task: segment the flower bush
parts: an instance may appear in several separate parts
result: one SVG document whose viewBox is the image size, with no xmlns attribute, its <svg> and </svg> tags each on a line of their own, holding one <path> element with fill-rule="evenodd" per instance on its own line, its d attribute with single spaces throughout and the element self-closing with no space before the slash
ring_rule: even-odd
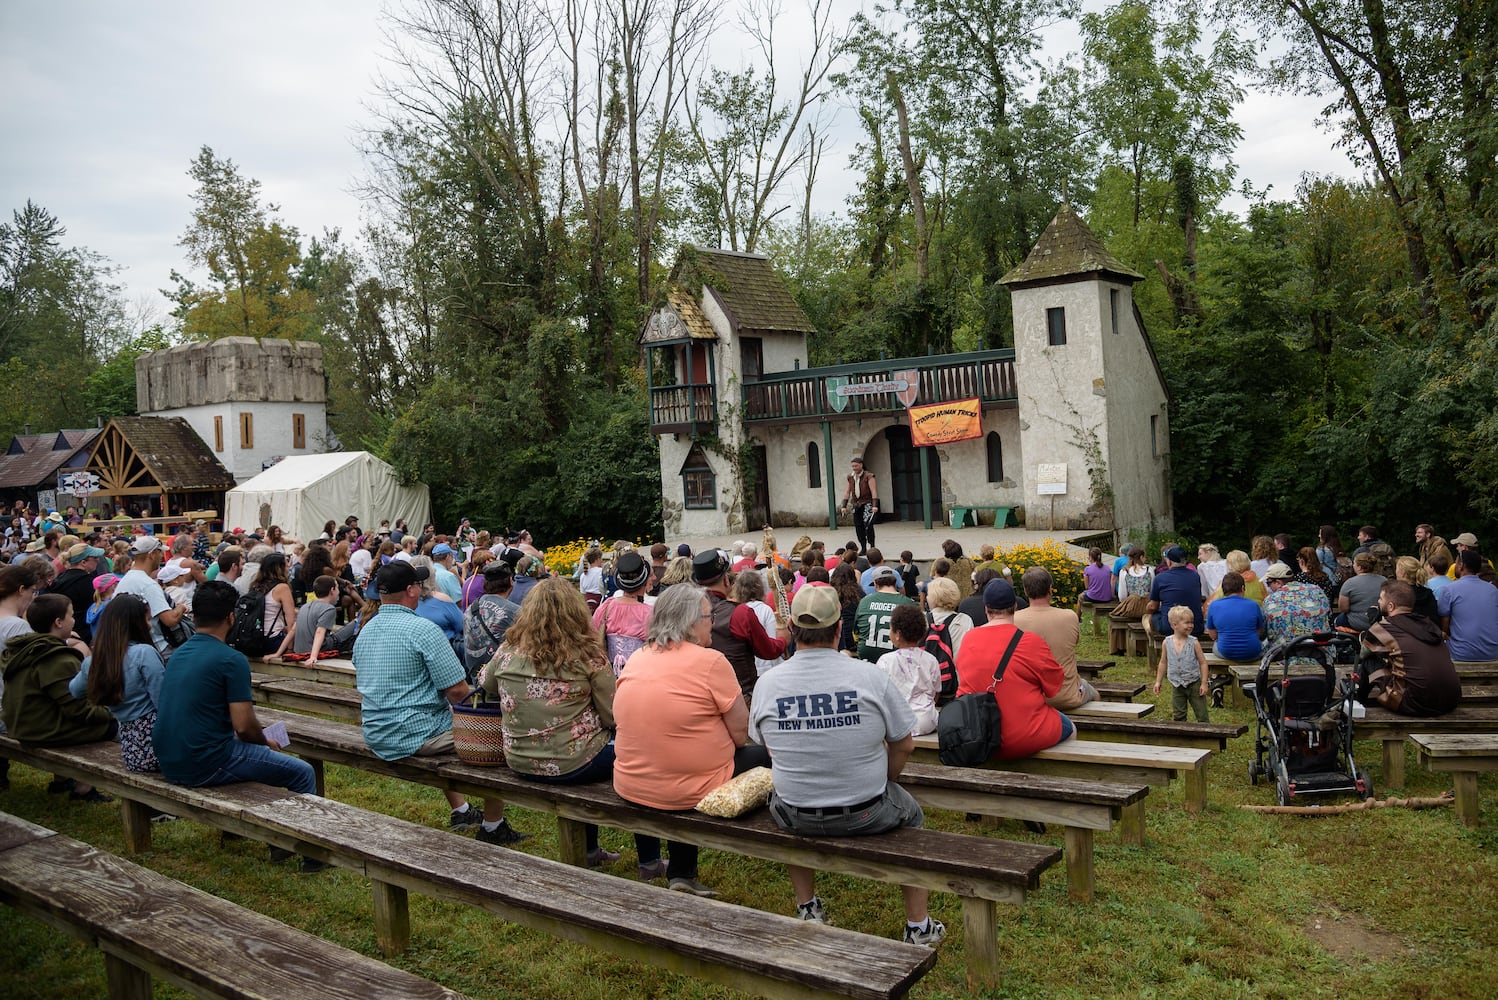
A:
<svg viewBox="0 0 1498 1000">
<path fill-rule="evenodd" d="M 606 561 L 610 556 L 613 545 L 617 545 L 619 541 L 630 542 L 626 539 L 607 542 L 598 539 L 578 538 L 571 541 L 550 546 L 542 550 L 544 563 L 549 571 L 565 576 L 571 576 L 577 568 L 579 561 L 590 547 L 597 545 L 604 549 Z M 653 542 L 636 538 L 631 544 L 643 554 L 647 553 Z"/>
<path fill-rule="evenodd" d="M 1073 559 L 1063 544 L 1049 540 L 1036 544 L 1022 544 L 1007 548 L 996 548 L 995 559 L 1011 569 L 1013 585 L 1019 590 L 1023 571 L 1033 566 L 1042 566 L 1049 570 L 1053 579 L 1052 606 L 1077 609 L 1078 600 L 1086 585 L 1082 564 Z"/>
</svg>

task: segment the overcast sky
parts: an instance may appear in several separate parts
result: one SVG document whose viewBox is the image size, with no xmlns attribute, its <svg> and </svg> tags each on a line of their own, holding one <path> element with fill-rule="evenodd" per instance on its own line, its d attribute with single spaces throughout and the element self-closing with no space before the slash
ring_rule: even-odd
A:
<svg viewBox="0 0 1498 1000">
<path fill-rule="evenodd" d="M 6 219 L 29 198 L 54 213 L 68 228 L 67 242 L 97 251 L 122 268 L 120 278 L 133 302 L 146 297 L 165 308 L 155 291 L 170 287 L 169 272 L 185 267 L 178 241 L 189 219 L 192 186 L 185 172 L 201 146 L 207 145 L 261 183 L 263 198 L 281 207 L 281 219 L 311 236 L 334 226 L 353 237 L 362 222 L 353 187 L 363 168 L 355 144 L 360 126 L 368 124 L 385 46 L 376 2 L 258 0 L 252 4 L 12 0 L 0 10 L 0 210 Z M 1314 120 L 1322 101 L 1250 93 L 1238 116 L 1246 137 L 1236 156 L 1240 177 L 1290 198 L 1302 172 L 1356 174 Z M 827 152 L 818 191 L 819 212 L 839 211 L 856 180 L 846 166 L 854 138 Z M 1074 47 L 1075 32 L 1065 25 L 1052 32 L 1051 58 Z M 737 69 L 742 45 L 725 33 L 717 46 L 730 68 Z M 859 0 L 841 0 L 840 9 L 857 10 Z M 854 137 L 857 130 L 844 126 L 838 135 Z"/>
</svg>

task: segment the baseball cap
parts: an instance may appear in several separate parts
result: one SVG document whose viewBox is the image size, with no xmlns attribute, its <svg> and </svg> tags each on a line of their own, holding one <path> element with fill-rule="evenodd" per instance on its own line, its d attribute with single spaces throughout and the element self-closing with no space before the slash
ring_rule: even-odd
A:
<svg viewBox="0 0 1498 1000">
<path fill-rule="evenodd" d="M 439 558 L 453 553 L 454 551 L 452 547 L 446 543 L 440 543 L 432 549 L 431 555 L 435 558 Z"/>
<path fill-rule="evenodd" d="M 876 584 L 887 581 L 891 583 L 896 582 L 896 574 L 893 568 L 888 566 L 880 566 L 873 571 L 871 581 Z"/>
<path fill-rule="evenodd" d="M 1178 545 L 1173 545 L 1167 549 L 1163 554 L 1164 558 L 1171 563 L 1183 563 L 1187 561 L 1187 556 L 1183 548 Z"/>
<path fill-rule="evenodd" d="M 983 591 L 984 604 L 986 608 L 996 610 L 1006 610 L 1016 607 L 1016 596 L 1013 586 L 1007 579 L 998 578 L 988 582 Z"/>
<path fill-rule="evenodd" d="M 1478 547 L 1478 541 L 1475 535 L 1469 532 L 1463 532 L 1455 537 L 1452 542 L 1457 545 L 1466 545 L 1470 547 Z"/>
<path fill-rule="evenodd" d="M 798 590 L 791 604 L 791 621 L 802 628 L 826 628 L 841 621 L 841 607 L 836 590 L 826 583 L 807 583 Z"/>
<path fill-rule="evenodd" d="M 679 556 L 691 557 L 693 553 L 689 544 L 685 543 L 681 543 L 677 546 L 676 555 Z"/>
<path fill-rule="evenodd" d="M 99 591 L 103 591 L 118 583 L 121 577 L 113 573 L 104 573 L 93 578 L 92 583 L 94 590 Z"/>
<path fill-rule="evenodd" d="M 430 571 L 425 567 L 417 567 L 406 561 L 397 559 L 380 569 L 377 580 L 379 593 L 385 595 L 400 593 L 413 584 L 426 580 Z"/>
<path fill-rule="evenodd" d="M 1276 562 L 1268 567 L 1263 574 L 1263 580 L 1287 580 L 1293 578 L 1293 572 L 1287 565 L 1282 562 Z"/>
<path fill-rule="evenodd" d="M 144 555 L 154 552 L 163 547 L 162 541 L 151 535 L 142 535 L 133 541 L 130 548 L 135 555 Z"/>
<path fill-rule="evenodd" d="M 186 567 L 174 562 L 168 562 L 157 572 L 157 581 L 163 584 L 169 584 L 181 577 L 189 575 L 190 571 Z"/>
<path fill-rule="evenodd" d="M 709 584 L 715 582 L 723 576 L 725 569 L 725 562 L 717 550 L 709 549 L 697 555 L 692 561 L 692 577 L 694 582 L 700 584 Z"/>
<path fill-rule="evenodd" d="M 620 555 L 615 568 L 615 578 L 620 588 L 625 591 L 634 591 L 644 586 L 650 579 L 650 568 L 637 552 L 631 551 Z"/>
<path fill-rule="evenodd" d="M 75 565 L 89 558 L 104 555 L 104 550 L 100 548 L 91 546 L 81 542 L 68 549 L 68 561 L 70 565 Z"/>
</svg>

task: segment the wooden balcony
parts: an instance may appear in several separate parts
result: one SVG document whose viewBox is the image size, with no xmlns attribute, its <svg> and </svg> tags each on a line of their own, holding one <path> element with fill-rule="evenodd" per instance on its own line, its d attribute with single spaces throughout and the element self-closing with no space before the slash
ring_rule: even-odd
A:
<svg viewBox="0 0 1498 1000">
<path fill-rule="evenodd" d="M 653 386 L 650 391 L 651 407 L 651 432 L 658 435 L 675 433 L 702 434 L 716 433 L 717 412 L 714 387 L 710 385 Z"/>
<path fill-rule="evenodd" d="M 1018 405 L 1012 348 L 928 357 L 883 360 L 765 374 L 759 381 L 743 385 L 744 417 L 746 423 L 769 422 L 788 423 L 851 419 L 872 415 L 884 417 L 903 409 L 905 405 L 894 393 L 846 396 L 841 412 L 829 400 L 828 378 L 845 377 L 849 385 L 893 381 L 897 372 L 916 370 L 918 386 L 915 405 L 978 397 L 985 409 Z"/>
</svg>

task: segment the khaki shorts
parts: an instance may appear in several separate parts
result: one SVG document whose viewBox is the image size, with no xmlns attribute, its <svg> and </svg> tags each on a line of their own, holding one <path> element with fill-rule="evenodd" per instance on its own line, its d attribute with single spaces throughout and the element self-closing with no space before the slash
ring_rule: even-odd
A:
<svg viewBox="0 0 1498 1000">
<path fill-rule="evenodd" d="M 454 752 L 454 742 L 452 732 L 448 730 L 426 741 L 419 749 L 415 751 L 414 756 L 434 756 Z"/>
</svg>

